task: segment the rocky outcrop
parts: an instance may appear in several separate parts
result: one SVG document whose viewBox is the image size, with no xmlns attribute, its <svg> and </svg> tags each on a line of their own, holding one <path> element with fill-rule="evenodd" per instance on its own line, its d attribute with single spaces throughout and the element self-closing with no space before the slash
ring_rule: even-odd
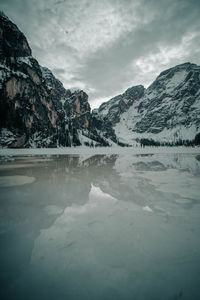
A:
<svg viewBox="0 0 200 300">
<path fill-rule="evenodd" d="M 78 145 L 86 143 L 88 145 L 92 144 L 109 145 L 109 138 L 114 139 L 114 131 L 112 132 L 113 136 L 110 137 L 105 127 L 105 132 L 99 132 L 99 126 L 95 127 L 95 123 L 99 124 L 95 117 L 91 114 L 91 110 L 88 101 L 88 96 L 83 90 L 73 92 L 65 89 L 60 81 L 56 79 L 50 70 L 40 66 L 36 59 L 31 56 L 31 50 L 25 37 L 15 25 L 2 13 L 0 13 L 0 37 L 1 41 L 0 46 L 0 122 L 1 138 L 0 143 L 2 146 L 17 147 L 49 147 Z"/>
<path fill-rule="evenodd" d="M 141 85 L 137 85 L 139 86 L 134 86 L 126 90 L 124 93 L 117 96 L 113 98 L 108 101 L 101 104 L 98 110 L 99 115 L 102 116 L 105 121 L 109 121 L 113 124 L 117 123 L 120 121 L 120 117 L 122 113 L 128 110 L 128 109 L 134 102 L 139 100 L 144 94 L 145 88 Z"/>
<path fill-rule="evenodd" d="M 20 32 L 16 25 L 11 22 L 4 14 L 3 12 L 0 12 L 0 58 L 11 57 L 24 57 L 31 56 L 31 50 L 25 36 L 24 36 L 22 32 Z"/>
<path fill-rule="evenodd" d="M 141 115 L 141 120 L 138 120 L 135 126 L 135 131 L 143 133 L 144 132 L 154 133 L 156 134 L 161 132 L 165 129 L 172 129 L 178 126 L 183 126 L 187 129 L 193 126 L 198 130 L 200 123 L 200 71 L 200 67 L 194 64 L 188 63 L 180 65 L 162 72 L 147 90 L 144 97 L 138 107 L 138 111 Z"/>
</svg>

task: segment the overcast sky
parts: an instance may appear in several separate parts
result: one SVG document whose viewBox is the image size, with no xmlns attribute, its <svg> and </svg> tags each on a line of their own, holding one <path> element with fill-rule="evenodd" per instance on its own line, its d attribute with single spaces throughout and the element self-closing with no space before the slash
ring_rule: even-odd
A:
<svg viewBox="0 0 200 300">
<path fill-rule="evenodd" d="M 152 82 L 161 71 L 168 68 L 187 61 L 200 64 L 200 0 L 1 0 L 0 7 L 26 36 L 32 49 L 33 55 L 42 65 L 51 69 L 56 77 L 60 79 L 66 88 L 79 88 L 85 90 L 89 95 L 89 102 L 93 108 L 130 87 L 135 85 L 142 84 L 146 87 Z"/>
</svg>

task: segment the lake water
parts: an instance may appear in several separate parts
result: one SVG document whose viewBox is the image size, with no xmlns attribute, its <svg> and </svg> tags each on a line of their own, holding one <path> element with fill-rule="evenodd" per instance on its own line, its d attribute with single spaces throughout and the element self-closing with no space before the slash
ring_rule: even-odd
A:
<svg viewBox="0 0 200 300">
<path fill-rule="evenodd" d="M 200 154 L 171 154 L 125 155 L 69 155 L 9 157 L 0 163 L 0 299 L 69 300 L 112 300 L 125 300 L 200 299 Z"/>
</svg>

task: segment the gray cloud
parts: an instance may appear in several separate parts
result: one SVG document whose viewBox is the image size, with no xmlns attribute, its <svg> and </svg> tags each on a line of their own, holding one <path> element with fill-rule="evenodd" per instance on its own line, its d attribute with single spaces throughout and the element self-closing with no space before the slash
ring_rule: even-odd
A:
<svg viewBox="0 0 200 300">
<path fill-rule="evenodd" d="M 65 74 L 65 69 L 63 68 L 56 68 L 52 70 L 54 72 L 52 73 L 59 74 Z"/>
<path fill-rule="evenodd" d="M 94 0 L 47 0 L 17 0 L 1 0 L 1 7 L 8 16 L 15 22 L 28 38 L 33 54 L 42 65 L 49 67 L 67 88 L 78 87 L 85 89 L 90 97 L 90 103 L 95 106 L 135 84 L 142 84 L 147 85 L 154 80 L 160 71 L 185 61 L 189 61 L 200 64 L 200 35 L 200 24 L 199 20 L 200 8 L 199 1 L 193 0 L 131 0 L 104 0 L 100 1 Z"/>
</svg>

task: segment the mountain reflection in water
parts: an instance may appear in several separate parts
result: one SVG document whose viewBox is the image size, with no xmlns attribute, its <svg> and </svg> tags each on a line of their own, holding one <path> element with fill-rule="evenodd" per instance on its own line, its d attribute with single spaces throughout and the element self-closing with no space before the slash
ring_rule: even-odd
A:
<svg viewBox="0 0 200 300">
<path fill-rule="evenodd" d="M 200 179 L 200 166 L 199 155 L 175 154 L 158 154 L 154 155 L 75 155 L 40 157 L 16 157 L 0 163 L 0 212 L 1 216 L 0 229 L 0 261 L 1 299 L 89 299 L 129 299 L 199 299 L 200 263 L 200 223 L 199 219 L 200 207 L 199 187 Z"/>
</svg>

